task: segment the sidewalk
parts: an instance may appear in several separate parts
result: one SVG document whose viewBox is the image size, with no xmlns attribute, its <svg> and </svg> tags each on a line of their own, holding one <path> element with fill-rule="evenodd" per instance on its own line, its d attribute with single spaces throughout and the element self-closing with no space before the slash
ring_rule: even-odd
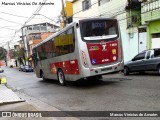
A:
<svg viewBox="0 0 160 120">
<path fill-rule="evenodd" d="M 2 115 L 1 111 L 30 111 L 28 112 L 35 111 L 45 111 L 42 109 L 37 108 L 39 107 L 34 106 L 27 101 L 18 97 L 13 91 L 3 84 L 0 84 L 0 116 L 2 116 L 1 113 Z M 0 120 L 22 120 L 20 119 L 26 120 L 24 119 L 31 120 L 36 120 L 34 119 L 39 120 L 78 120 L 77 118 L 71 117 L 41 117 L 43 118 L 37 117 L 39 118 L 32 117 L 28 118 L 18 117 L 0 117 Z M 52 108 L 52 111 L 56 111 L 58 110 L 53 110 Z M 47 107 L 49 106 L 44 106 Z"/>
<path fill-rule="evenodd" d="M 0 84 L 0 106 L 6 104 L 20 102 L 26 101 L 21 99 L 20 99 L 12 90 L 7 88 L 4 84 Z"/>
</svg>

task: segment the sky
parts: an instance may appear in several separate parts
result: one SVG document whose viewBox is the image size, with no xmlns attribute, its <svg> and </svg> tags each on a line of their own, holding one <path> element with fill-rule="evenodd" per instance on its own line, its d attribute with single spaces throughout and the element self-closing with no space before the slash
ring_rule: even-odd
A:
<svg viewBox="0 0 160 120">
<path fill-rule="evenodd" d="M 50 19 L 54 19 L 58 16 L 59 16 L 62 9 L 62 5 L 61 0 L 0 0 L 0 47 L 6 47 L 8 41 L 12 41 L 10 43 L 12 46 L 18 42 L 15 42 L 20 40 L 21 32 L 21 28 L 25 23 L 26 21 L 26 25 L 28 25 L 38 23 L 47 22 L 54 23 L 54 22 L 50 20 Z M 46 5 L 43 5 L 40 9 L 40 4 L 38 3 L 46 1 Z M 34 16 L 34 18 L 30 19 L 29 18 L 36 12 L 38 14 L 43 14 Z M 43 16 L 47 16 L 45 17 Z"/>
</svg>

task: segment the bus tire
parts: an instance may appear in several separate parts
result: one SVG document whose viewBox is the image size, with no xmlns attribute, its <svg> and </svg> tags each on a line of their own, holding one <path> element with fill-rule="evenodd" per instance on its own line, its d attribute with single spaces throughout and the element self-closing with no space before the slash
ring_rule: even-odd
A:
<svg viewBox="0 0 160 120">
<path fill-rule="evenodd" d="M 41 76 L 43 81 L 47 80 L 46 79 L 43 72 L 42 71 Z"/>
<path fill-rule="evenodd" d="M 60 85 L 65 86 L 66 84 L 65 76 L 62 70 L 61 69 L 59 70 L 58 71 L 57 75 Z"/>
<path fill-rule="evenodd" d="M 124 69 L 124 75 L 129 75 L 129 68 L 125 66 Z"/>
</svg>

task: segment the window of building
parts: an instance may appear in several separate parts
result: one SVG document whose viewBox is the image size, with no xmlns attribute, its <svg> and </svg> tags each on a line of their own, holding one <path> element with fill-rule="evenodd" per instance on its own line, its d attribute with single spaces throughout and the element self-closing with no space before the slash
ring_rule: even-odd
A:
<svg viewBox="0 0 160 120">
<path fill-rule="evenodd" d="M 40 26 L 38 25 L 34 26 L 33 25 L 33 30 L 40 30 Z"/>
<path fill-rule="evenodd" d="M 137 23 L 138 19 L 138 16 L 137 15 L 133 15 L 132 17 L 131 15 L 131 22 L 133 23 Z"/>
<path fill-rule="evenodd" d="M 91 0 L 85 0 L 83 1 L 82 2 L 82 9 L 85 10 L 89 9 L 91 6 Z"/>
<path fill-rule="evenodd" d="M 160 33 L 155 33 L 157 34 L 152 34 L 152 38 L 160 38 Z"/>
<path fill-rule="evenodd" d="M 41 39 L 41 34 L 39 33 L 37 34 L 33 34 L 29 35 L 29 39 L 33 39 L 33 40 L 37 39 Z"/>
<path fill-rule="evenodd" d="M 98 4 L 99 6 L 104 4 L 105 3 L 109 2 L 111 0 L 98 0 Z"/>
<path fill-rule="evenodd" d="M 27 30 L 32 30 L 32 26 L 28 26 L 30 27 L 27 27 Z"/>
</svg>

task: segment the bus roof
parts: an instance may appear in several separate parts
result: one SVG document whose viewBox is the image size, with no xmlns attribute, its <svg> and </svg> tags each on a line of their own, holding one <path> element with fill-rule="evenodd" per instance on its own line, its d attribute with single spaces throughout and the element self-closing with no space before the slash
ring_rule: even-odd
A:
<svg viewBox="0 0 160 120">
<path fill-rule="evenodd" d="M 79 21 L 83 21 L 94 20 L 117 20 L 113 18 L 100 18 L 96 17 L 98 18 L 87 18 L 78 20 L 75 22 L 73 22 L 69 24 L 64 28 L 57 32 L 52 34 L 52 35 L 48 37 L 41 42 L 34 46 L 33 49 L 41 45 L 42 44 L 43 44 L 51 39 L 55 36 L 59 35 L 60 34 L 67 29 L 76 23 L 79 23 Z"/>
</svg>

